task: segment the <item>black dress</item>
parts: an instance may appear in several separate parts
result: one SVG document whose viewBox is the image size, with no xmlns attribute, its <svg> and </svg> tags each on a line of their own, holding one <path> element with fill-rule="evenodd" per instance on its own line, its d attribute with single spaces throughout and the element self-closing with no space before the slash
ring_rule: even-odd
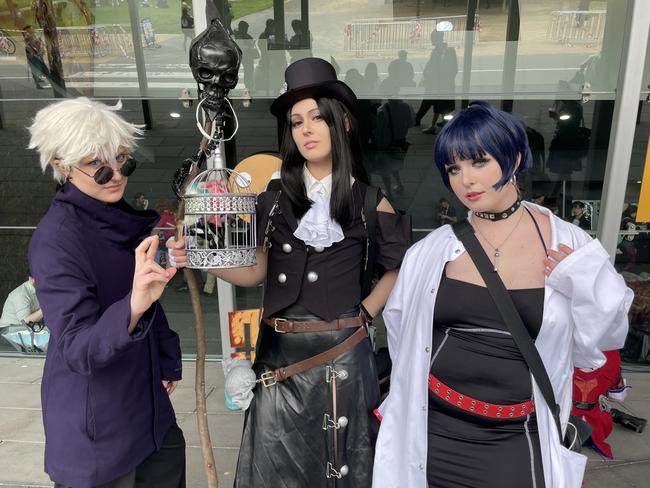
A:
<svg viewBox="0 0 650 488">
<path fill-rule="evenodd" d="M 367 338 L 326 365 L 315 367 L 268 388 L 258 384 L 246 416 L 236 475 L 235 488 L 322 488 L 329 487 L 364 488 L 370 487 L 378 423 L 373 414 L 380 401 L 378 381 L 372 348 Z M 361 208 L 367 186 L 355 182 L 353 188 L 355 215 L 350 225 L 344 228 L 344 240 L 324 249 L 308 246 L 292 235 L 298 222 L 286 197 L 282 193 L 277 202 L 279 207 L 271 218 L 271 225 L 267 226 L 269 213 L 274 205 L 277 191 L 264 192 L 258 199 L 258 245 L 263 243 L 265 228 L 271 231 L 263 316 L 324 320 L 349 315 L 358 315 L 357 304 L 362 300 L 360 280 L 365 246 L 365 229 L 361 216 Z M 253 367 L 258 377 L 264 372 L 288 365 L 323 352 L 346 339 L 355 329 L 327 332 L 283 334 L 262 323 L 258 341 L 257 356 Z M 379 212 L 377 216 L 377 262 L 389 269 L 398 267 L 408 246 L 409 236 L 398 232 L 400 215 Z M 337 375 L 336 381 L 330 381 L 332 369 Z"/>
<path fill-rule="evenodd" d="M 465 395 L 490 403 L 505 405 L 526 402 L 532 398 L 531 375 L 517 346 L 510 335 L 486 287 L 448 278 L 443 274 L 435 306 L 431 373 L 453 389 Z M 523 418 L 508 420 L 494 419 L 473 414 L 448 403 L 429 392 L 427 480 L 430 488 L 493 488 L 544 488 L 544 482 L 540 448 L 535 413 Z M 533 339 L 538 334 L 542 321 L 544 288 L 509 290 L 512 299 Z"/>
</svg>

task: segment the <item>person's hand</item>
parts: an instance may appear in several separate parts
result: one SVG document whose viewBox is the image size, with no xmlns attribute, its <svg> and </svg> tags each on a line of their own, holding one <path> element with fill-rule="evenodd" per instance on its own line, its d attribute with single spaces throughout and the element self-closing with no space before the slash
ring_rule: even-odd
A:
<svg viewBox="0 0 650 488">
<path fill-rule="evenodd" d="M 167 284 L 178 271 L 174 268 L 163 269 L 155 260 L 159 240 L 157 236 L 150 236 L 144 240 L 135 250 L 135 268 L 131 298 L 131 311 L 132 317 L 144 314 L 154 302 L 160 298 Z"/>
<path fill-rule="evenodd" d="M 548 256 L 544 261 L 545 268 L 544 269 L 544 274 L 548 277 L 558 264 L 574 251 L 573 249 L 563 244 L 559 244 L 558 251 L 550 250 L 549 249 Z"/>
<path fill-rule="evenodd" d="M 181 237 L 180 240 L 176 241 L 175 237 L 171 236 L 165 243 L 168 250 L 168 253 L 170 265 L 176 268 L 181 268 L 185 267 L 187 262 L 187 258 L 185 248 L 185 241 L 184 237 Z"/>
<path fill-rule="evenodd" d="M 177 387 L 178 381 L 176 381 L 162 380 L 162 384 L 166 391 L 167 391 L 168 395 L 171 395 Z"/>
</svg>

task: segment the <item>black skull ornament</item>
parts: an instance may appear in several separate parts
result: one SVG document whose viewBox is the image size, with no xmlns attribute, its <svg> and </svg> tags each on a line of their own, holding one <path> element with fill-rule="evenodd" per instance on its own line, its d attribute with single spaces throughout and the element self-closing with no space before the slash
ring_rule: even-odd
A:
<svg viewBox="0 0 650 488">
<path fill-rule="evenodd" d="M 192 73 L 198 85 L 199 101 L 202 102 L 202 107 L 211 112 L 221 112 L 223 101 L 229 90 L 234 88 L 237 84 L 242 56 L 242 51 L 218 19 L 214 19 L 208 28 L 196 37 L 192 42 L 189 55 L 189 62 Z"/>
</svg>

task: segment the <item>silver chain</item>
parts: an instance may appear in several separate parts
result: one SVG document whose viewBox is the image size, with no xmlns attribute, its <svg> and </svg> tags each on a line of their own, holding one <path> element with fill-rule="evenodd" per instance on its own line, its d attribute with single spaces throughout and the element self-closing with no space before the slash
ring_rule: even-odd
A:
<svg viewBox="0 0 650 488">
<path fill-rule="evenodd" d="M 496 272 L 498 271 L 498 260 L 500 256 L 500 250 L 503 246 L 513 234 L 515 230 L 519 225 L 523 217 L 525 212 L 522 210 L 521 214 L 519 219 L 515 225 L 506 237 L 498 246 L 494 246 L 483 234 L 479 229 L 478 225 L 474 224 L 473 225 L 474 228 L 488 245 L 493 248 L 494 252 L 493 271 Z"/>
</svg>

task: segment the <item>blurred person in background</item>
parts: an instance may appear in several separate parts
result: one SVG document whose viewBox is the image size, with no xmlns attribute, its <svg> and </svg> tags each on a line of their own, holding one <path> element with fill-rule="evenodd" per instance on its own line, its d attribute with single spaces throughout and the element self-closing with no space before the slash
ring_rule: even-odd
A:
<svg viewBox="0 0 650 488">
<path fill-rule="evenodd" d="M 34 278 L 30 275 L 28 279 L 18 287 L 10 292 L 5 301 L 0 319 L 0 328 L 21 323 L 30 323 L 41 322 L 43 318 L 43 314 L 37 299 L 34 284 Z"/>
</svg>

